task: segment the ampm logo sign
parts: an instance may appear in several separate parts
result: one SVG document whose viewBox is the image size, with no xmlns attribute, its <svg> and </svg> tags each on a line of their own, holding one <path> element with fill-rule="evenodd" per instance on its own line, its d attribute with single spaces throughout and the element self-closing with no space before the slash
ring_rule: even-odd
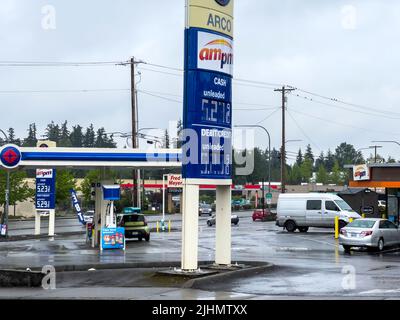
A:
<svg viewBox="0 0 400 320">
<path fill-rule="evenodd" d="M 39 178 L 53 178 L 53 170 L 51 169 L 37 169 L 36 172 L 36 177 Z"/>
<path fill-rule="evenodd" d="M 198 36 L 198 63 L 197 67 L 201 69 L 205 69 L 213 71 L 222 72 L 233 76 L 233 42 L 230 38 L 219 35 L 199 31 Z"/>
</svg>

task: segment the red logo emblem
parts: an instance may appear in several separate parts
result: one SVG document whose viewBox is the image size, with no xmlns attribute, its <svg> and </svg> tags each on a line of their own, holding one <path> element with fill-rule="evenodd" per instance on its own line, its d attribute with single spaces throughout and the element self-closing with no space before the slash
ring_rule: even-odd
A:
<svg viewBox="0 0 400 320">
<path fill-rule="evenodd" d="M 6 151 L 3 156 L 4 161 L 8 164 L 12 164 L 16 162 L 18 160 L 19 156 L 14 150 L 10 149 Z"/>
</svg>

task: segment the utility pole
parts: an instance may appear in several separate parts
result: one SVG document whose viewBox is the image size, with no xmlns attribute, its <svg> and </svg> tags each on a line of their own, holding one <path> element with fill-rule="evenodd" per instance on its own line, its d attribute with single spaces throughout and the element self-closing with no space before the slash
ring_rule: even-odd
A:
<svg viewBox="0 0 400 320">
<path fill-rule="evenodd" d="M 130 61 L 131 71 L 131 102 L 132 124 L 132 148 L 134 149 L 138 148 L 137 137 L 137 126 L 138 122 L 137 115 L 137 106 L 135 76 L 135 59 L 133 56 Z M 132 201 L 134 207 L 139 207 L 140 205 L 138 202 L 138 178 L 137 169 L 134 169 L 132 173 L 133 175 Z"/>
<path fill-rule="evenodd" d="M 377 163 L 377 150 L 378 148 L 382 148 L 382 146 L 376 145 L 368 147 L 371 148 L 375 149 L 374 150 L 374 163 Z"/>
<path fill-rule="evenodd" d="M 281 158 L 281 193 L 285 193 L 285 180 L 286 162 L 286 158 L 285 141 L 286 137 L 285 136 L 285 122 L 286 100 L 286 92 L 290 92 L 296 90 L 293 88 L 286 88 L 284 85 L 282 88 L 273 90 L 276 92 L 281 92 L 282 94 L 282 137 Z"/>
</svg>

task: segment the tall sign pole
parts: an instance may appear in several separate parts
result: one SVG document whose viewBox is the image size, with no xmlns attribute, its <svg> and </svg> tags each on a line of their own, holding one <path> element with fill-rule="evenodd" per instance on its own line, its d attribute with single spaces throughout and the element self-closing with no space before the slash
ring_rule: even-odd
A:
<svg viewBox="0 0 400 320">
<path fill-rule="evenodd" d="M 221 265 L 229 265 L 231 261 L 231 199 L 232 169 L 232 87 L 233 65 L 233 0 L 186 0 L 185 58 L 184 89 L 182 158 L 183 194 L 182 261 L 182 270 L 187 271 L 197 270 L 199 185 L 216 185 L 216 246 L 215 263 Z"/>
</svg>

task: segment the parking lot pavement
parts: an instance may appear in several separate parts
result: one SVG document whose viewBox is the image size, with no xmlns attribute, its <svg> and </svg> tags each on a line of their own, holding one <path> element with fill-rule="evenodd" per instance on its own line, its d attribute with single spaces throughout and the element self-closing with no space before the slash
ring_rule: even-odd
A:
<svg viewBox="0 0 400 320">
<path fill-rule="evenodd" d="M 232 226 L 232 262 L 241 261 L 263 261 L 273 263 L 275 267 L 254 277 L 240 278 L 221 283 L 217 282 L 204 288 L 198 287 L 199 292 L 210 292 L 215 296 L 222 291 L 253 299 L 265 297 L 314 297 L 367 298 L 371 297 L 392 298 L 400 298 L 400 273 L 399 252 L 397 248 L 389 249 L 380 254 L 358 250 L 346 255 L 333 236 L 333 230 L 312 228 L 306 233 L 289 233 L 275 226 L 274 222 L 253 222 L 249 212 L 241 212 L 239 226 Z M 98 250 L 90 248 L 85 244 L 83 236 L 60 237 L 53 240 L 43 239 L 0 243 L 0 268 L 14 267 L 25 268 L 39 267 L 49 264 L 62 265 L 96 264 L 171 261 L 180 262 L 181 232 L 161 233 L 152 232 L 150 242 L 128 241 L 126 252 L 118 251 L 106 251 L 100 254 Z M 215 227 L 208 227 L 206 223 L 207 217 L 201 217 L 199 221 L 199 260 L 214 261 L 215 239 Z M 180 296 L 179 290 L 174 293 L 170 293 L 172 297 Z M 155 293 L 162 298 L 169 293 Z M 67 290 L 79 289 L 74 287 Z M 179 219 L 175 223 L 179 225 Z M 112 294 L 118 296 L 117 292 Z"/>
</svg>

